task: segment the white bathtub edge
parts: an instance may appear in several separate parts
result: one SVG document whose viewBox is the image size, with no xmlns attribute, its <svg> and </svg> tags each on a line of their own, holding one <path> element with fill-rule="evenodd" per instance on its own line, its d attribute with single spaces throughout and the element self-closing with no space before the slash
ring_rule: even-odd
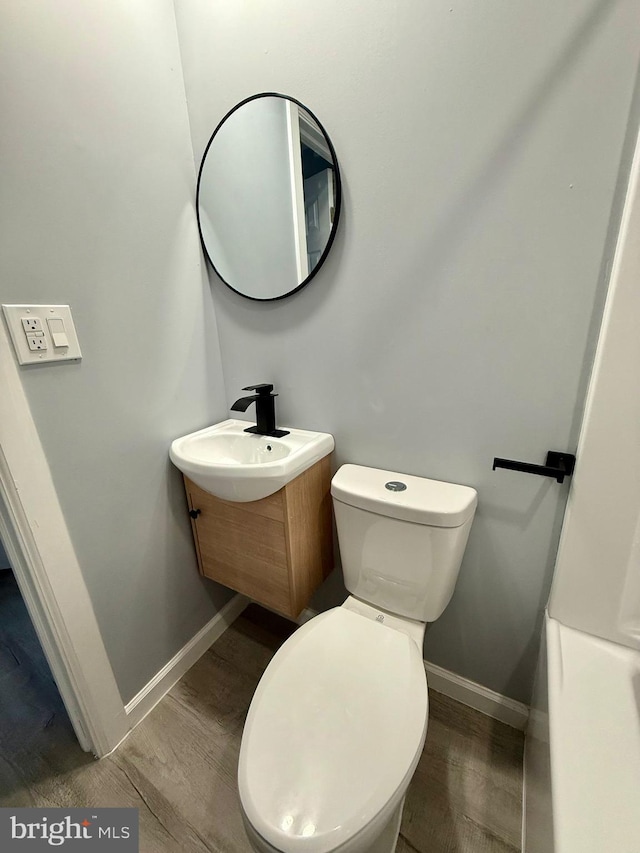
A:
<svg viewBox="0 0 640 853">
<path fill-rule="evenodd" d="M 634 682 L 640 675 L 640 652 L 565 626 L 548 616 L 547 624 L 551 791 L 555 853 L 602 853 L 605 849 L 622 853 L 637 853 L 640 833 L 640 732 Z"/>
</svg>

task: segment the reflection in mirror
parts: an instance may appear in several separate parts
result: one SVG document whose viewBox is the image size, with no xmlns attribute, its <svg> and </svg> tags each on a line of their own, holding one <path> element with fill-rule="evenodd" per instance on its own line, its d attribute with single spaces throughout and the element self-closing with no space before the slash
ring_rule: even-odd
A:
<svg viewBox="0 0 640 853">
<path fill-rule="evenodd" d="M 236 292 L 255 300 L 271 300 L 281 298 L 299 289 L 313 277 L 328 254 L 339 219 L 341 197 L 339 173 L 335 151 L 325 131 L 313 114 L 295 99 L 268 92 L 243 101 L 225 116 L 212 135 L 202 160 L 198 181 L 197 212 L 201 238 L 206 254 L 219 277 Z"/>
</svg>

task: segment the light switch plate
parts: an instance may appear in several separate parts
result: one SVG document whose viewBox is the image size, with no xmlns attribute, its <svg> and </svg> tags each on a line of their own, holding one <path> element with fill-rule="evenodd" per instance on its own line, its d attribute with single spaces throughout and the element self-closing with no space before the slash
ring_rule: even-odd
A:
<svg viewBox="0 0 640 853">
<path fill-rule="evenodd" d="M 63 361 L 78 361 L 82 358 L 70 307 L 66 305 L 23 305 L 3 304 L 2 308 L 18 360 L 21 365 Z M 35 328 L 43 330 L 47 348 L 31 350 L 29 346 L 29 337 L 33 337 L 33 332 L 27 331 L 26 326 L 32 327 L 31 323 L 24 324 L 23 320 L 39 320 L 41 324 L 35 324 Z M 48 319 L 61 319 L 69 346 L 56 346 L 50 331 Z"/>
</svg>

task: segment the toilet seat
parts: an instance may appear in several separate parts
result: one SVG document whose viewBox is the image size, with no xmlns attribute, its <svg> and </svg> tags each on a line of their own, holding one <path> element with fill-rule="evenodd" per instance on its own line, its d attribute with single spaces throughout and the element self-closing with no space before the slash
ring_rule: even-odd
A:
<svg viewBox="0 0 640 853">
<path fill-rule="evenodd" d="M 243 812 L 255 832 L 269 845 L 284 853 L 326 853 L 346 844 L 399 802 L 420 757 L 426 733 L 428 705 L 427 685 L 421 653 L 415 641 L 405 633 L 342 607 L 321 614 L 296 631 L 276 654 L 257 687 L 245 725 L 239 761 L 238 780 Z"/>
</svg>

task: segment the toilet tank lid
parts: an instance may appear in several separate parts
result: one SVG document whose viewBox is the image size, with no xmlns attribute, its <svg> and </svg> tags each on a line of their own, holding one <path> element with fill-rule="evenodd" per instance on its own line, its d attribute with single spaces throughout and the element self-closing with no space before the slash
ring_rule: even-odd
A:
<svg viewBox="0 0 640 853">
<path fill-rule="evenodd" d="M 331 483 L 331 492 L 334 499 L 355 507 L 389 517 L 421 524 L 442 527 L 458 527 L 473 516 L 477 503 L 477 491 L 471 487 L 395 472 L 345 463 L 336 473 Z"/>
</svg>

